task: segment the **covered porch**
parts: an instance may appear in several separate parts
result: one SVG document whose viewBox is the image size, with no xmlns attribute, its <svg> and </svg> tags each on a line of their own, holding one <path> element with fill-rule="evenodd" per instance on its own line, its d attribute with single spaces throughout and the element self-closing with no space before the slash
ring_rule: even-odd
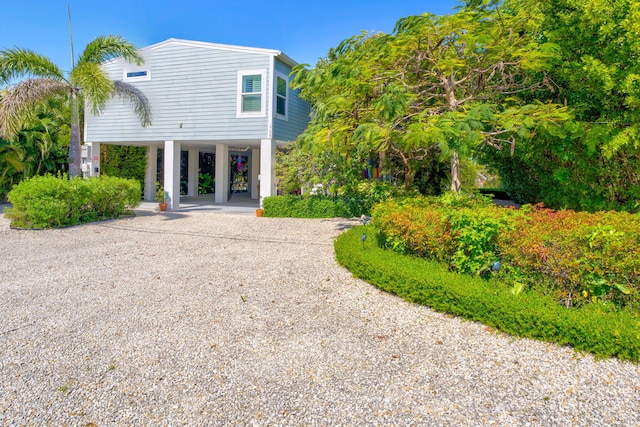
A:
<svg viewBox="0 0 640 427">
<path fill-rule="evenodd" d="M 224 141 L 172 141 L 139 143 L 123 143 L 118 145 L 133 145 L 146 147 L 145 183 L 143 193 L 145 202 L 155 202 L 156 182 L 160 182 L 168 196 L 169 209 L 196 209 L 202 206 L 227 205 L 251 208 L 259 207 L 264 198 L 276 194 L 275 163 L 275 148 L 286 143 L 270 139 L 260 140 Z M 82 158 L 89 176 L 100 175 L 100 143 L 87 143 L 86 155 Z M 206 172 L 212 179 L 210 188 L 203 188 L 202 177 Z M 203 167 L 203 157 L 207 157 L 208 167 Z"/>
</svg>

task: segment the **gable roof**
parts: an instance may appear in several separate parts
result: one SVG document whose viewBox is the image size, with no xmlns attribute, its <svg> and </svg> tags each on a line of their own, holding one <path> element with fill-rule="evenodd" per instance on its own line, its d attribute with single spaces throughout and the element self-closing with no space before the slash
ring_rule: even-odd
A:
<svg viewBox="0 0 640 427">
<path fill-rule="evenodd" d="M 189 40 L 171 38 L 164 41 L 139 49 L 142 52 L 153 50 L 170 45 L 180 45 L 212 49 L 259 54 L 272 56 L 278 59 L 290 67 L 292 67 L 299 64 L 297 62 L 279 50 L 241 46 Z"/>
</svg>

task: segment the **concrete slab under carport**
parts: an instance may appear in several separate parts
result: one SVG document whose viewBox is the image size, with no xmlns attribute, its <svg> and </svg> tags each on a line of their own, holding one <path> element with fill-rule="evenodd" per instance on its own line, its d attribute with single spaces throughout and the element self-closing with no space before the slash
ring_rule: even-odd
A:
<svg viewBox="0 0 640 427">
<path fill-rule="evenodd" d="M 227 203 L 215 203 L 215 198 L 214 194 L 207 194 L 190 197 L 188 196 L 180 196 L 179 209 L 173 212 L 211 211 L 216 211 L 222 213 L 256 215 L 255 211 L 259 208 L 259 201 L 250 198 L 249 193 L 236 193 L 231 195 Z M 144 201 L 134 210 L 139 214 L 147 214 L 151 212 L 160 213 L 158 203 Z"/>
</svg>

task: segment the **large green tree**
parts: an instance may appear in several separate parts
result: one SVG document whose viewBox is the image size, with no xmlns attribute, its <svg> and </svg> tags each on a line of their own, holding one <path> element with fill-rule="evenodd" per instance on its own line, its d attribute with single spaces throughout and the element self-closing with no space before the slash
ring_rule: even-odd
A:
<svg viewBox="0 0 640 427">
<path fill-rule="evenodd" d="M 555 47 L 538 39 L 529 15 L 522 13 L 502 14 L 499 8 L 464 9 L 453 15 L 439 16 L 428 14 L 400 19 L 393 34 L 363 34 L 344 41 L 312 70 L 297 67 L 292 86 L 301 90 L 301 96 L 311 102 L 315 112 L 312 122 L 300 139 L 309 145 L 329 147 L 347 154 L 352 152 L 392 154 L 403 163 L 406 188 L 412 185 L 416 163 L 437 153 L 451 159 L 451 188 L 458 193 L 460 189 L 460 154 L 467 156 L 478 147 L 488 146 L 513 152 L 517 140 L 530 137 L 540 127 L 556 127 L 569 118 L 565 108 L 559 104 L 534 102 L 518 96 L 550 85 L 543 72 L 556 54 Z"/>
<path fill-rule="evenodd" d="M 530 99 L 553 100 L 568 107 L 575 119 L 564 131 L 551 134 L 537 132 L 536 137 L 522 142 L 513 156 L 505 156 L 498 153 L 487 153 L 487 159 L 498 167 L 508 191 L 522 202 L 545 202 L 549 207 L 588 210 L 615 209 L 633 209 L 640 199 L 640 175 L 637 171 L 640 166 L 640 3 L 635 0 L 509 0 L 499 3 L 509 13 L 526 13 L 532 16 L 539 39 L 557 46 L 558 53 L 547 73 L 548 80 L 553 83 L 554 91 L 530 93 Z M 476 2 L 474 6 L 489 9 L 496 8 L 494 1 Z"/>
<path fill-rule="evenodd" d="M 72 56 L 71 72 L 66 73 L 46 57 L 31 50 L 20 48 L 9 49 L 0 51 L 0 84 L 8 84 L 21 79 L 25 79 L 9 87 L 0 100 L 0 137 L 10 141 L 16 136 L 29 117 L 33 116 L 35 106 L 43 100 L 56 95 L 69 95 L 70 115 L 69 176 L 81 175 L 79 99 L 83 99 L 94 114 L 99 114 L 112 96 L 118 96 L 132 102 L 143 126 L 151 125 L 151 111 L 147 98 L 138 88 L 121 81 L 111 81 L 101 67 L 102 62 L 120 57 L 131 63 L 141 64 L 143 60 L 134 45 L 120 36 L 112 35 L 98 37 L 89 43 L 76 61 Z"/>
</svg>

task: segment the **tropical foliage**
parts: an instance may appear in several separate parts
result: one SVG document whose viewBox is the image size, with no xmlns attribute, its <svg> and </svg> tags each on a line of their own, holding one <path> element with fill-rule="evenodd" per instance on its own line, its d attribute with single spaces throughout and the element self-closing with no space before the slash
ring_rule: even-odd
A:
<svg viewBox="0 0 640 427">
<path fill-rule="evenodd" d="M 488 151 L 483 159 L 497 167 L 508 192 L 520 202 L 543 202 L 548 206 L 556 208 L 569 208 L 592 211 L 607 209 L 634 210 L 640 198 L 640 176 L 637 172 L 640 164 L 640 3 L 634 0 L 546 0 L 542 1 L 510 0 L 505 2 L 508 9 L 520 12 L 525 9 L 536 24 L 540 40 L 557 46 L 558 54 L 547 70 L 547 77 L 556 91 L 530 93 L 530 99 L 546 100 L 550 99 L 569 107 L 575 120 L 561 128 L 548 129 L 551 132 L 537 132 L 535 138 L 523 140 L 517 145 L 513 156 Z M 495 10 L 495 2 L 485 2 L 486 8 Z"/>
<path fill-rule="evenodd" d="M 398 252 L 415 255 L 443 263 L 451 270 L 459 273 L 491 277 L 495 260 L 500 261 L 500 275 L 504 281 L 521 290 L 525 287 L 551 296 L 558 302 L 569 307 L 592 302 L 602 302 L 639 311 L 638 299 L 640 295 L 640 217 L 629 213 L 601 212 L 596 214 L 570 211 L 554 211 L 536 206 L 526 206 L 519 210 L 499 208 L 484 199 L 472 199 L 447 196 L 443 198 L 426 198 L 389 201 L 377 205 L 373 211 L 373 227 L 377 230 L 380 244 Z"/>
<path fill-rule="evenodd" d="M 429 184 L 422 193 L 439 194 L 443 177 L 442 161 L 452 161 L 448 178 L 454 191 L 460 191 L 460 164 L 472 167 L 482 164 L 499 173 L 502 184 L 512 198 L 523 203 L 543 202 L 550 207 L 595 211 L 605 209 L 638 210 L 640 194 L 640 112 L 640 5 L 633 0 L 504 0 L 469 0 L 459 12 L 448 16 L 421 15 L 400 19 L 392 34 L 362 33 L 342 42 L 309 70 L 303 64 L 295 69 L 292 84 L 313 105 L 314 113 L 310 126 L 298 140 L 282 182 L 287 190 L 308 182 L 299 164 L 311 165 L 316 181 L 334 187 L 362 179 L 362 169 L 372 162 L 382 169 L 380 176 L 404 182 L 406 188 L 417 186 L 425 175 Z"/>
<path fill-rule="evenodd" d="M 11 187 L 25 178 L 46 173 L 54 173 L 66 170 L 66 162 L 70 138 L 69 115 L 68 104 L 64 96 L 54 96 L 34 106 L 33 114 L 25 123 L 11 143 L 0 139 L 0 201 L 4 200 Z"/>
<path fill-rule="evenodd" d="M 411 188 L 417 170 L 422 169 L 424 160 L 434 158 L 451 158 L 451 189 L 460 191 L 460 156 L 467 157 L 476 149 L 483 146 L 513 152 L 517 140 L 532 138 L 535 129 L 559 126 L 570 117 L 565 107 L 558 104 L 527 100 L 516 95 L 551 86 L 543 71 L 557 55 L 556 46 L 537 40 L 534 23 L 526 13 L 497 14 L 480 8 L 476 10 L 466 9 L 449 16 L 420 15 L 402 19 L 397 23 L 393 34 L 362 34 L 343 41 L 311 70 L 298 66 L 294 71 L 293 87 L 301 90 L 301 96 L 313 104 L 314 114 L 310 126 L 300 138 L 300 143 L 315 153 L 329 150 L 349 162 L 375 157 L 388 168 L 392 157 L 402 167 L 405 188 Z"/>
<path fill-rule="evenodd" d="M 0 51 L 0 84 L 11 84 L 17 80 L 23 79 L 4 92 L 0 104 L 0 136 L 10 143 L 35 114 L 35 107 L 41 102 L 54 96 L 68 96 L 70 113 L 69 173 L 71 177 L 81 174 L 80 131 L 80 99 L 84 100 L 94 114 L 99 114 L 107 103 L 114 95 L 132 102 L 143 126 L 151 125 L 151 113 L 148 100 L 140 90 L 122 81 L 111 81 L 100 67 L 102 63 L 108 60 L 121 57 L 132 63 L 140 64 L 144 61 L 133 45 L 120 36 L 99 36 L 90 42 L 72 65 L 70 73 L 66 73 L 46 57 L 24 48 L 13 48 Z"/>
</svg>

